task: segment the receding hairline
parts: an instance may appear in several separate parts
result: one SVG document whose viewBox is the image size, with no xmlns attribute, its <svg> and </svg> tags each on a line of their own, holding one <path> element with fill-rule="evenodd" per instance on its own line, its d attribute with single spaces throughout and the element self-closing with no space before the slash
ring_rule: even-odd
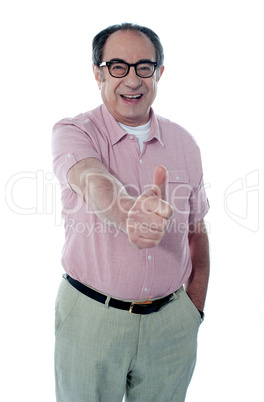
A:
<svg viewBox="0 0 264 402">
<path fill-rule="evenodd" d="M 156 50 L 154 45 L 150 38 L 143 32 L 140 31 L 135 29 L 131 29 L 127 28 L 127 29 L 118 30 L 110 34 L 106 40 L 104 46 L 102 50 L 102 54 L 104 54 L 105 48 L 107 44 L 112 37 L 113 40 L 113 36 L 116 36 L 128 33 L 136 34 L 134 35 L 145 39 L 151 44 L 153 48 L 155 53 L 156 53 Z"/>
<path fill-rule="evenodd" d="M 92 55 L 93 63 L 98 66 L 102 60 L 102 56 L 103 50 L 107 40 L 116 32 L 124 32 L 128 31 L 135 32 L 139 34 L 143 34 L 145 36 L 150 39 L 150 40 L 154 46 L 156 53 L 156 59 L 158 66 L 162 66 L 164 62 L 164 51 L 159 36 L 150 28 L 136 24 L 132 23 L 121 23 L 123 24 L 118 24 L 110 26 L 106 28 L 101 31 L 93 38 L 92 45 Z"/>
</svg>

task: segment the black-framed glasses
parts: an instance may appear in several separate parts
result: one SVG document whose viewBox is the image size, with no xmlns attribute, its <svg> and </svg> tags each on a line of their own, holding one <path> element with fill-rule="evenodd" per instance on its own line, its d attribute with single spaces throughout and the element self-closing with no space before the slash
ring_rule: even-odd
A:
<svg viewBox="0 0 264 402">
<path fill-rule="evenodd" d="M 112 60 L 108 62 L 103 62 L 99 64 L 99 67 L 102 67 L 107 66 L 109 72 L 112 77 L 117 78 L 122 78 L 129 74 L 130 68 L 130 67 L 134 67 L 135 69 L 136 75 L 142 78 L 147 78 L 151 77 L 154 73 L 156 69 L 157 65 L 157 62 L 154 62 L 147 60 L 140 61 L 134 64 L 130 64 L 125 62 L 122 60 Z"/>
</svg>

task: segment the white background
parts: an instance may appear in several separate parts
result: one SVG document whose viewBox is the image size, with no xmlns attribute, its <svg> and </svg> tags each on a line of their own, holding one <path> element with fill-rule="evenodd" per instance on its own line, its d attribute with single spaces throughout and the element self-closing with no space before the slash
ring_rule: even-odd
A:
<svg viewBox="0 0 264 402">
<path fill-rule="evenodd" d="M 1 331 L 1 357 L 2 377 L 0 395 L 2 401 L 54 402 L 53 349 L 54 303 L 62 272 L 60 258 L 64 235 L 60 217 L 60 197 L 58 184 L 52 173 L 50 150 L 50 138 L 53 124 L 61 118 L 78 114 L 96 107 L 101 101 L 91 68 L 91 40 L 97 32 L 109 25 L 122 22 L 134 22 L 151 27 L 159 34 L 165 50 L 165 72 L 159 85 L 159 93 L 153 107 L 157 113 L 178 122 L 194 135 L 201 148 L 207 189 L 211 209 L 206 219 L 210 236 L 212 268 L 206 311 L 206 317 L 199 334 L 199 350 L 197 366 L 187 397 L 187 402 L 230 402 L 242 400 L 259 402 L 264 400 L 263 381 L 264 349 L 263 222 L 260 207 L 263 196 L 263 163 L 261 140 L 264 132 L 263 113 L 264 79 L 263 45 L 264 31 L 263 2 L 255 0 L 189 1 L 136 1 L 126 2 L 77 0 L 15 1 L 10 0 L 0 9 L 1 49 L 1 183 L 6 189 L 6 201 L 2 196 Z"/>
</svg>

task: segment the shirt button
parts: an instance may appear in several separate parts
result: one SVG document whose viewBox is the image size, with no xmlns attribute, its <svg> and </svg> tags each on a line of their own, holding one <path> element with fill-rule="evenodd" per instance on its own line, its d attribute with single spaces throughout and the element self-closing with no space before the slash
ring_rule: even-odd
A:
<svg viewBox="0 0 264 402">
<path fill-rule="evenodd" d="M 133 140 L 134 138 L 133 134 L 132 136 L 131 134 L 130 139 Z"/>
<path fill-rule="evenodd" d="M 147 292 L 148 290 L 147 286 L 145 289 L 144 287 L 144 292 Z"/>
<path fill-rule="evenodd" d="M 148 255 L 148 257 L 147 257 L 149 261 L 150 261 L 152 257 L 150 256 L 152 255 Z"/>
<path fill-rule="evenodd" d="M 143 163 L 142 159 L 140 159 L 139 162 L 141 165 Z"/>
</svg>

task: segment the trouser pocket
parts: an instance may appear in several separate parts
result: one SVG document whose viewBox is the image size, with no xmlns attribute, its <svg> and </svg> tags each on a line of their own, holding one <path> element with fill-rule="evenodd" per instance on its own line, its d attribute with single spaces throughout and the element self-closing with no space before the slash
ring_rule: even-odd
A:
<svg viewBox="0 0 264 402">
<path fill-rule="evenodd" d="M 65 278 L 63 278 L 60 285 L 57 296 L 55 304 L 55 335 L 57 335 L 60 330 L 63 326 L 69 316 L 77 301 L 79 296 L 79 292 L 71 286 Z"/>
<path fill-rule="evenodd" d="M 186 291 L 183 292 L 186 302 L 191 312 L 192 316 L 196 319 L 198 319 L 199 324 L 201 324 L 201 315 L 199 311 L 194 304 L 191 299 L 188 295 Z"/>
</svg>

